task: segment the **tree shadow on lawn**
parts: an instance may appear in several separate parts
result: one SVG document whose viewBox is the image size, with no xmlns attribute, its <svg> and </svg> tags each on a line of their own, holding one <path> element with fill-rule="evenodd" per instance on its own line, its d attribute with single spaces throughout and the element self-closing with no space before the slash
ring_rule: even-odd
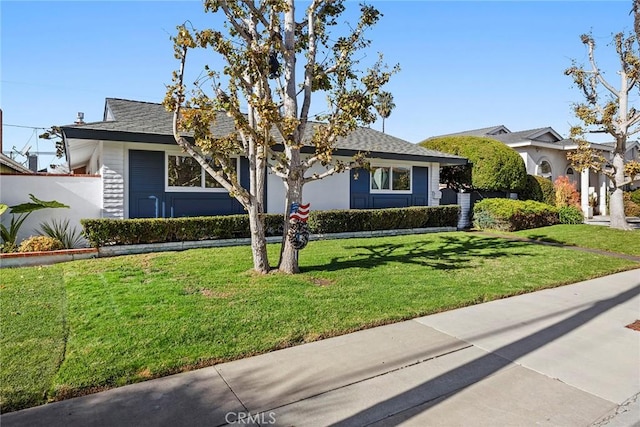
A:
<svg viewBox="0 0 640 427">
<path fill-rule="evenodd" d="M 575 246 L 567 243 L 567 242 L 554 239 L 549 237 L 545 235 L 531 234 L 527 234 L 529 235 L 524 236 L 524 238 L 532 240 L 538 243 L 549 244 L 549 245 L 558 246 Z"/>
<path fill-rule="evenodd" d="M 392 263 L 400 263 L 417 265 L 439 270 L 457 270 L 477 267 L 472 261 L 479 259 L 491 259 L 520 256 L 533 256 L 533 254 L 516 250 L 520 248 L 529 247 L 530 243 L 523 241 L 512 241 L 499 238 L 491 238 L 471 236 L 459 237 L 440 236 L 435 238 L 409 243 L 388 243 L 353 246 L 345 246 L 345 249 L 359 250 L 345 257 L 335 257 L 327 264 L 304 265 L 300 266 L 302 272 L 320 271 L 336 271 L 354 268 L 372 268 Z M 434 249 L 428 247 L 438 243 L 442 243 Z"/>
</svg>

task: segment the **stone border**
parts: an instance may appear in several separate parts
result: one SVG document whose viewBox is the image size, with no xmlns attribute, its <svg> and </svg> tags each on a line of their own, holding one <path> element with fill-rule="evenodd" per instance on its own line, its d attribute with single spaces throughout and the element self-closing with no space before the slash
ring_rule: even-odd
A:
<svg viewBox="0 0 640 427">
<path fill-rule="evenodd" d="M 72 249 L 53 251 L 14 253 L 0 254 L 0 268 L 29 266 L 46 265 L 75 260 L 95 258 L 99 257 L 99 251 L 95 248 L 83 248 L 81 249 Z"/>
<path fill-rule="evenodd" d="M 97 248 L 74 249 L 68 250 L 45 252 L 18 253 L 0 254 L 0 268 L 43 265 L 82 259 L 162 252 L 173 251 L 181 251 L 191 249 L 251 245 L 251 238 L 239 238 L 235 239 L 206 240 L 129 245 L 116 245 Z M 363 238 L 446 232 L 458 231 L 456 227 L 434 227 L 430 228 L 422 228 L 372 231 L 337 233 L 313 234 L 309 237 L 311 241 L 356 238 Z M 282 240 L 281 236 L 267 237 L 267 243 L 277 243 Z"/>
</svg>

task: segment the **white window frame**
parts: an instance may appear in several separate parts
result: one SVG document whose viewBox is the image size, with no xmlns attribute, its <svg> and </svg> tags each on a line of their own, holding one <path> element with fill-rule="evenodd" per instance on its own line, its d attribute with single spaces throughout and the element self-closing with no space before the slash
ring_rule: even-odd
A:
<svg viewBox="0 0 640 427">
<path fill-rule="evenodd" d="M 413 165 L 409 164 L 395 163 L 372 163 L 371 166 L 369 188 L 370 194 L 413 194 Z M 372 189 L 373 175 L 375 168 L 390 168 L 390 179 L 389 183 L 390 187 L 389 189 Z M 409 170 L 409 190 L 393 190 L 393 168 L 403 168 Z"/>
<path fill-rule="evenodd" d="M 169 162 L 169 156 L 191 157 L 190 155 L 183 152 L 165 151 L 165 155 L 164 176 L 165 192 L 198 192 L 221 193 L 229 193 L 225 188 L 211 188 L 205 187 L 205 176 L 207 172 L 201 167 L 201 187 L 191 187 L 169 186 L 169 178 L 168 174 Z M 236 162 L 236 170 L 238 181 L 240 180 L 239 171 L 240 173 L 240 161 L 239 157 L 232 157 Z"/>
</svg>

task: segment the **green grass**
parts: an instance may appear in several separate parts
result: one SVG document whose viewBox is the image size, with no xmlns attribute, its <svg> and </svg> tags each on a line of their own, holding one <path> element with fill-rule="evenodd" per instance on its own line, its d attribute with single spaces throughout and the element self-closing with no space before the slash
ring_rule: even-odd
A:
<svg viewBox="0 0 640 427">
<path fill-rule="evenodd" d="M 580 225 L 557 225 L 529 230 L 524 230 L 512 233 L 519 236 L 542 241 L 582 247 L 636 256 L 640 256 L 640 229 L 629 231 L 624 231 L 610 228 L 606 226 L 598 226 L 584 224 Z"/>
<path fill-rule="evenodd" d="M 443 233 L 395 237 L 312 242 L 300 255 L 301 274 L 293 276 L 274 274 L 259 277 L 251 272 L 250 247 L 216 248 L 70 262 L 44 268 L 3 269 L 0 302 L 1 345 L 0 388 L 3 410 L 13 410 L 71 396 L 247 356 L 365 328 L 530 291 L 579 281 L 639 266 L 627 260 L 466 233 Z M 269 246 L 271 259 L 276 259 L 279 245 Z"/>
<path fill-rule="evenodd" d="M 65 291 L 61 268 L 22 268 L 13 270 L 1 270 L 0 296 L 0 395 L 2 406 L 8 405 L 10 409 L 15 403 L 21 407 L 41 404 L 64 356 L 66 325 L 65 317 L 67 313 Z"/>
</svg>

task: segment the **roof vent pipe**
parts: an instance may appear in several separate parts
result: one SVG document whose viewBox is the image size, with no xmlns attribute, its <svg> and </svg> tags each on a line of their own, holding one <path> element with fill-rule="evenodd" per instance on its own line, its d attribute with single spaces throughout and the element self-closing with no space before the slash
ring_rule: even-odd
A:
<svg viewBox="0 0 640 427">
<path fill-rule="evenodd" d="M 78 111 L 77 116 L 75 123 L 76 124 L 80 125 L 85 124 L 84 119 L 84 114 L 83 112 L 79 112 Z"/>
</svg>

